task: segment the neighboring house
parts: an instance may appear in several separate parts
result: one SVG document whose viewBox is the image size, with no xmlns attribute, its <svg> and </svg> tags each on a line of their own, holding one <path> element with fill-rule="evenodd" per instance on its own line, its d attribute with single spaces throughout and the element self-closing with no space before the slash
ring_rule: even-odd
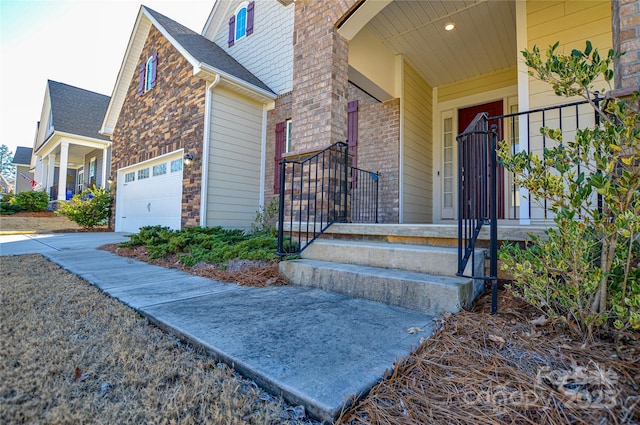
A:
<svg viewBox="0 0 640 425">
<path fill-rule="evenodd" d="M 111 140 L 98 132 L 109 101 L 107 96 L 65 84 L 49 80 L 46 87 L 41 116 L 36 132 L 31 163 L 35 181 L 48 193 L 52 201 L 69 199 L 73 195 L 91 186 L 106 187 L 109 176 L 110 162 Z"/>
<path fill-rule="evenodd" d="M 568 101 L 555 96 L 549 87 L 529 76 L 519 53 L 535 44 L 544 48 L 559 40 L 565 52 L 583 47 L 587 39 L 604 51 L 612 46 L 628 53 L 616 62 L 616 89 L 638 87 L 638 12 L 635 2 L 599 1 L 409 2 L 385 0 L 344 0 L 332 2 L 259 0 L 253 1 L 216 1 L 201 36 L 147 8 L 141 7 L 101 132 L 114 139 L 114 169 L 117 173 L 116 230 L 134 230 L 144 224 L 164 224 L 177 228 L 188 224 L 247 228 L 256 210 L 280 191 L 277 165 L 283 157 L 304 156 L 347 138 L 356 167 L 380 172 L 379 222 L 386 223 L 451 223 L 457 218 L 458 186 L 457 177 L 458 155 L 456 138 L 479 111 L 495 116 L 555 105 Z M 546 207 L 533 202 L 500 170 L 499 217 L 521 225 L 549 222 Z M 542 122 L 539 116 L 530 121 L 513 117 L 503 123 L 500 135 L 516 149 L 542 150 L 545 141 L 537 135 Z M 193 164 L 180 173 L 178 163 L 186 155 L 193 156 Z M 590 125 L 588 115 L 579 125 Z M 557 117 L 544 124 L 557 125 Z M 154 183 L 154 166 L 160 171 Z M 171 163 L 178 174 L 171 176 Z"/>
<path fill-rule="evenodd" d="M 117 181 L 115 201 L 115 231 L 137 231 L 141 226 L 157 224 L 177 228 L 190 225 L 217 226 L 248 229 L 264 200 L 263 193 L 267 122 L 267 111 L 277 97 L 276 93 L 264 82 L 213 42 L 164 16 L 143 6 L 139 12 L 104 120 L 101 132 L 113 138 L 113 168 Z M 268 37 L 272 34 L 258 32 L 259 10 L 249 13 L 245 7 L 243 11 L 245 41 Z M 278 22 L 279 16 L 272 15 L 273 22 Z M 239 39 L 235 42 L 240 46 L 243 40 Z M 279 10 L 285 9 L 277 3 Z M 256 30 L 251 31 L 254 22 Z"/>
<path fill-rule="evenodd" d="M 0 174 L 0 193 L 14 193 L 14 187 L 12 183 L 8 181 L 4 175 Z"/>
<path fill-rule="evenodd" d="M 30 166 L 33 148 L 23 147 L 18 146 L 16 149 L 12 163 L 16 166 L 15 181 L 15 194 L 23 192 L 32 191 L 36 185 L 33 173 L 30 169 Z"/>
</svg>

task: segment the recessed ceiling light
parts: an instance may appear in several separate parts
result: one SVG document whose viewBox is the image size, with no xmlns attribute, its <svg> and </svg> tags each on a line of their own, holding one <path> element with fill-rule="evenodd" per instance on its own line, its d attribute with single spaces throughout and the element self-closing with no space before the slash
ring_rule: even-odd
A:
<svg viewBox="0 0 640 425">
<path fill-rule="evenodd" d="M 455 24 L 452 22 L 450 22 L 446 24 L 444 28 L 447 31 L 451 31 L 455 28 Z"/>
</svg>

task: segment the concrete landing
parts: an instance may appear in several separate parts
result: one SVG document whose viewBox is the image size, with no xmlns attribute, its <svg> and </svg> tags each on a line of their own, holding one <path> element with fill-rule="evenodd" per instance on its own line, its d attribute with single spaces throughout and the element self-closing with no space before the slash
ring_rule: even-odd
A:
<svg viewBox="0 0 640 425">
<path fill-rule="evenodd" d="M 310 416 L 331 423 L 353 396 L 366 392 L 391 368 L 396 360 L 409 354 L 422 337 L 428 337 L 432 332 L 433 316 L 315 289 L 297 287 L 253 288 L 223 283 L 113 255 L 94 248 L 110 241 L 127 240 L 122 234 L 86 234 L 50 235 L 42 241 L 36 241 L 23 235 L 21 240 L 12 236 L 0 236 L 0 255 L 40 253 L 135 309 L 154 323 L 205 349 L 272 392 L 283 395 L 289 403 L 304 405 Z M 414 326 L 423 331 L 412 335 L 406 331 Z"/>
</svg>

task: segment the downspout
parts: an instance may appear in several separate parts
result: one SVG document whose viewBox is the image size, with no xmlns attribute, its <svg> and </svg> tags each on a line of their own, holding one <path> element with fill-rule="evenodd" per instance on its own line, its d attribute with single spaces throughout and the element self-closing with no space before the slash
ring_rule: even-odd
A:
<svg viewBox="0 0 640 425">
<path fill-rule="evenodd" d="M 206 89 L 205 100 L 205 109 L 203 137 L 203 151 L 201 161 L 202 166 L 201 185 L 200 216 L 200 227 L 206 227 L 207 218 L 208 190 L 209 160 L 210 138 L 213 89 L 220 83 L 220 75 L 217 73 L 213 82 L 209 83 Z"/>
</svg>

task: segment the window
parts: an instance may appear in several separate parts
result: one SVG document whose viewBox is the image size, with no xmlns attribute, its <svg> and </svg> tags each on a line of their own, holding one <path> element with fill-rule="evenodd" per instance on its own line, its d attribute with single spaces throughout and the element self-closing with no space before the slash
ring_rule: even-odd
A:
<svg viewBox="0 0 640 425">
<path fill-rule="evenodd" d="M 290 119 L 286 121 L 286 128 L 285 139 L 286 137 L 285 144 L 285 152 L 290 152 L 293 150 L 292 147 L 292 136 L 291 138 L 292 132 L 292 123 Z"/>
<path fill-rule="evenodd" d="M 157 53 L 154 53 L 146 62 L 140 65 L 139 70 L 139 79 L 138 94 L 141 95 L 152 89 L 156 85 L 157 69 Z"/>
<path fill-rule="evenodd" d="M 135 172 L 129 172 L 125 174 L 125 183 L 127 183 L 135 181 Z"/>
<path fill-rule="evenodd" d="M 149 168 L 146 168 L 138 170 L 138 180 L 149 178 Z"/>
<path fill-rule="evenodd" d="M 82 192 L 84 189 L 84 167 L 80 167 L 78 170 L 77 180 L 77 184 L 78 188 L 77 187 L 78 192 Z"/>
<path fill-rule="evenodd" d="M 254 15 L 255 1 L 247 3 L 243 3 L 237 10 L 235 14 L 231 16 L 229 23 L 228 46 L 230 47 L 234 45 L 236 41 L 252 34 L 254 25 Z"/>
<path fill-rule="evenodd" d="M 48 121 L 47 126 L 47 135 L 49 135 L 54 129 L 53 117 L 53 113 L 52 108 L 49 113 Z"/>
<path fill-rule="evenodd" d="M 157 176 L 166 174 L 167 172 L 167 170 L 166 163 L 161 163 L 163 164 L 160 164 L 153 166 L 153 176 Z"/>
<path fill-rule="evenodd" d="M 97 166 L 97 162 L 95 157 L 94 157 L 90 159 L 89 170 L 89 185 L 92 186 L 97 184 L 96 182 Z"/>
<path fill-rule="evenodd" d="M 182 171 L 183 165 L 183 161 L 181 157 L 180 159 L 172 160 L 171 163 L 171 172 L 177 172 Z"/>
</svg>

